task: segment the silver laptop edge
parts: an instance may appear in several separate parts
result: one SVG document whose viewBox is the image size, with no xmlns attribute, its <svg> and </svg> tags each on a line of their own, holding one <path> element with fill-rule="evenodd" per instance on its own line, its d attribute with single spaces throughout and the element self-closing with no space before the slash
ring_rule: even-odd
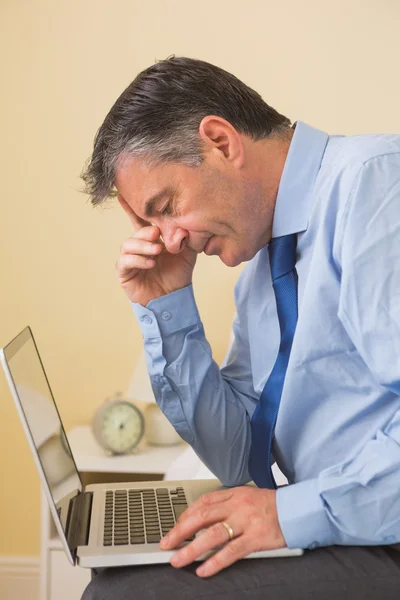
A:
<svg viewBox="0 0 400 600">
<path fill-rule="evenodd" d="M 20 401 L 17 389 L 9 368 L 8 362 L 29 339 L 32 339 L 37 351 L 37 349 L 30 327 L 27 327 L 3 348 L 0 349 L 0 361 L 3 367 L 8 384 L 15 404 L 36 465 L 40 478 L 50 509 L 53 518 L 65 552 L 70 562 L 74 565 L 76 561 L 70 550 L 50 489 L 49 485 L 43 470 L 35 444 Z M 47 382 L 55 407 L 58 412 L 48 381 Z M 80 477 L 75 465 L 76 472 L 80 480 Z M 47 379 L 44 369 L 43 370 L 44 374 Z"/>
</svg>

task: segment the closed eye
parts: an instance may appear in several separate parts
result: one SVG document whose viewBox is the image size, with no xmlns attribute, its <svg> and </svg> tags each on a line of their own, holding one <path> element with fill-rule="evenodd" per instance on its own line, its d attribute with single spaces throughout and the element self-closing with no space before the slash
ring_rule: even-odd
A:
<svg viewBox="0 0 400 600">
<path fill-rule="evenodd" d="M 163 208 L 159 211 L 161 215 L 168 215 L 172 213 L 172 208 L 170 200 Z"/>
</svg>

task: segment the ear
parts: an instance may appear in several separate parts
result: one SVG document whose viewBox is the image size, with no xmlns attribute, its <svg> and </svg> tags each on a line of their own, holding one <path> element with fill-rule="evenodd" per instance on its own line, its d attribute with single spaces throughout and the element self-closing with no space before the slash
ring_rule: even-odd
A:
<svg viewBox="0 0 400 600">
<path fill-rule="evenodd" d="M 216 152 L 218 157 L 232 164 L 237 167 L 241 167 L 244 162 L 244 146 L 242 136 L 230 123 L 221 117 L 209 115 L 203 118 L 199 126 L 199 134 L 205 146 L 206 151 Z"/>
</svg>

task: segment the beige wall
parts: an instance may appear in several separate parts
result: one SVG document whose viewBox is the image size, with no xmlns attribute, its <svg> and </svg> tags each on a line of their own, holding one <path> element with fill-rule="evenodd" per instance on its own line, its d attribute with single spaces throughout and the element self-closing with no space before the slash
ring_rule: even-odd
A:
<svg viewBox="0 0 400 600">
<path fill-rule="evenodd" d="M 400 131 L 400 85 L 398 76 L 400 4 L 395 0 L 284 0 L 210 1 L 68 0 L 0 0 L 0 55 L 1 67 L 0 128 L 1 201 L 0 214 L 0 346 L 27 324 L 31 325 L 39 343 L 51 383 L 67 426 L 89 422 L 95 408 L 107 395 L 126 386 L 141 345 L 141 337 L 127 301 L 115 281 L 114 266 L 122 240 L 131 233 L 121 209 L 93 210 L 78 191 L 81 167 L 90 153 L 93 136 L 113 101 L 142 68 L 172 53 L 205 59 L 230 70 L 259 91 L 266 100 L 293 119 L 301 119 L 332 133 Z M 0 555 L 39 553 L 39 483 L 25 439 L 3 377 L 0 372 Z M 222 359 L 234 310 L 231 291 L 240 269 L 227 269 L 216 259 L 202 257 L 196 269 L 195 288 L 200 309 L 217 361 Z"/>
</svg>

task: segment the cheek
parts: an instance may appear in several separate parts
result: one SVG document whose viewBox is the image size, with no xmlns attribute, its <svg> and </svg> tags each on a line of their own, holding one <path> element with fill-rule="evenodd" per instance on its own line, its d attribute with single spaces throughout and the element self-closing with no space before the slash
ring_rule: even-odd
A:
<svg viewBox="0 0 400 600">
<path fill-rule="evenodd" d="M 197 233 L 207 232 L 209 229 L 209 219 L 205 218 L 207 216 L 200 213 L 185 216 L 176 220 L 176 226 L 186 230 L 190 232 L 199 232 Z"/>
</svg>

